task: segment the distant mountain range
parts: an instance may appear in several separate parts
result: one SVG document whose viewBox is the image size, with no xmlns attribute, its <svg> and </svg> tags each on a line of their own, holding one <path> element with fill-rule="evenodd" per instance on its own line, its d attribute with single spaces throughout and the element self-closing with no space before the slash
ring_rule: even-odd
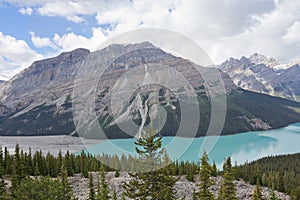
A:
<svg viewBox="0 0 300 200">
<path fill-rule="evenodd" d="M 242 57 L 238 59 L 231 58 L 226 61 L 218 66 L 221 70 L 228 74 L 237 86 L 243 88 L 243 89 L 285 98 L 296 101 L 300 102 L 300 63 L 294 62 L 287 64 L 282 64 L 278 62 L 273 58 L 268 58 L 263 55 L 254 54 L 249 57 Z"/>
<path fill-rule="evenodd" d="M 128 85 L 135 84 L 137 80 L 126 77 L 126 73 L 141 66 L 145 71 L 152 70 L 158 75 L 154 78 L 171 81 L 172 76 L 164 73 L 161 68 L 155 68 L 154 65 L 167 66 L 181 73 L 193 88 L 196 93 L 200 111 L 200 121 L 197 136 L 204 136 L 210 123 L 211 109 L 210 98 L 208 94 L 208 88 L 210 87 L 193 67 L 194 63 L 188 60 L 174 56 L 147 42 L 126 45 L 114 44 L 95 52 L 91 52 L 85 49 L 79 49 L 69 52 L 63 53 L 56 57 L 35 62 L 27 69 L 18 74 L 8 81 L 0 85 L 0 135 L 60 135 L 65 134 L 77 135 L 73 117 L 73 103 L 77 100 L 73 98 L 74 81 L 78 74 L 86 69 L 91 69 L 93 74 L 99 63 L 109 59 L 120 53 L 124 54 L 108 66 L 94 91 L 88 87 L 89 80 L 77 83 L 77 87 L 83 87 L 84 96 L 96 91 L 94 108 L 97 115 L 93 121 L 84 120 L 80 126 L 85 138 L 103 137 L 94 129 L 95 123 L 99 123 L 108 138 L 125 138 L 132 137 L 140 131 L 137 127 L 130 136 L 116 125 L 115 120 L 124 125 L 133 121 L 140 126 L 144 126 L 154 121 L 159 115 L 158 109 L 159 105 L 165 108 L 167 119 L 161 132 L 162 135 L 171 136 L 176 134 L 182 120 L 178 98 L 187 88 L 177 86 L 175 81 L 174 90 L 158 85 L 154 85 L 147 87 L 143 87 L 133 93 L 130 99 L 124 99 L 117 109 L 113 109 L 110 104 L 113 92 L 113 88 L 121 77 L 125 76 Z M 291 123 L 300 122 L 300 103 L 237 88 L 228 75 L 220 70 L 215 70 L 220 73 L 225 86 L 227 99 L 227 114 L 222 134 L 225 135 L 248 131 L 263 130 L 285 126 Z M 234 59 L 231 59 L 219 67 L 230 74 L 230 62 Z M 83 113 L 89 112 L 89 107 L 83 106 L 78 109 Z M 185 104 L 189 105 L 192 97 L 186 96 Z M 204 74 L 212 69 L 200 67 Z M 188 137 L 191 135 L 187 132 L 178 136 Z M 193 123 L 193 116 L 187 116 L 192 119 L 186 121 Z M 242 62 L 236 59 L 237 63 Z M 216 96 L 221 95 L 216 92 Z"/>
</svg>

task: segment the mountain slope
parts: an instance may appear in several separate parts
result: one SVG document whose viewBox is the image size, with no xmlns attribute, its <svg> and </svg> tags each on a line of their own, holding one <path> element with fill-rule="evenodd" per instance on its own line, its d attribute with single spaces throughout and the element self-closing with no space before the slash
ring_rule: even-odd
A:
<svg viewBox="0 0 300 200">
<path fill-rule="evenodd" d="M 176 134 L 182 121 L 180 108 L 191 109 L 196 102 L 191 101 L 195 98 L 185 93 L 188 89 L 178 84 L 179 79 L 174 81 L 165 69 L 169 68 L 178 72 L 189 82 L 195 92 L 200 111 L 200 122 L 197 136 L 204 136 L 209 126 L 211 111 L 210 97 L 207 95 L 209 86 L 201 75 L 193 68 L 194 64 L 187 60 L 169 54 L 147 42 L 138 44 L 120 45 L 116 44 L 95 52 L 90 53 L 88 50 L 78 49 L 68 53 L 64 53 L 54 58 L 36 62 L 30 67 L 2 85 L 0 89 L 0 135 L 54 135 L 69 134 L 76 135 L 73 114 L 73 103 L 78 101 L 72 94 L 76 75 L 87 73 L 98 75 L 96 70 L 99 63 L 109 60 L 119 53 L 122 55 L 109 64 L 94 89 L 89 87 L 90 79 L 83 82 L 76 82 L 76 86 L 82 89 L 82 94 L 84 98 L 95 92 L 95 99 L 91 102 L 86 98 L 87 103 L 92 103 L 92 107 L 84 105 L 78 106 L 77 111 L 83 113 L 81 128 L 84 137 L 111 138 L 124 138 L 133 137 L 141 133 L 139 127 L 151 123 L 157 123 L 161 114 L 167 115 L 161 134 L 171 136 Z M 276 128 L 300 121 L 300 103 L 242 90 L 236 87 L 227 74 L 221 72 L 222 80 L 225 84 L 227 100 L 227 113 L 225 125 L 222 134 L 231 134 L 240 132 Z M 141 86 L 132 93 L 125 89 L 120 92 L 132 94 L 129 100 L 121 98 L 114 109 L 110 103 L 114 94 L 113 87 L 122 85 L 119 80 L 123 77 L 127 85 L 135 85 L 146 78 L 147 73 L 156 75 L 152 78 L 163 80 L 171 85 L 173 89 L 159 85 Z M 137 125 L 129 135 L 117 125 L 116 121 L 127 128 L 133 122 Z M 90 109 L 94 109 L 97 118 L 91 120 L 85 119 L 85 113 L 89 113 Z M 101 135 L 95 125 L 99 123 L 106 135 Z M 182 105 L 178 101 L 179 95 L 187 95 Z M 209 73 L 211 69 L 199 67 L 203 73 Z M 186 116 L 192 120 L 185 120 L 193 127 L 193 116 Z M 187 132 L 179 134 L 184 137 L 191 137 L 191 133 Z M 131 76 L 127 75 L 131 70 L 140 68 Z M 214 91 L 218 97 L 218 91 Z M 159 112 L 163 109 L 165 113 Z"/>
<path fill-rule="evenodd" d="M 243 57 L 239 59 L 230 58 L 222 64 L 218 66 L 219 68 L 230 76 L 236 85 L 244 89 L 267 94 L 281 97 L 296 101 L 300 101 L 300 63 L 295 62 L 287 64 L 282 64 L 278 63 L 275 59 L 266 57 L 262 55 L 256 54 L 252 54 L 249 58 Z"/>
</svg>

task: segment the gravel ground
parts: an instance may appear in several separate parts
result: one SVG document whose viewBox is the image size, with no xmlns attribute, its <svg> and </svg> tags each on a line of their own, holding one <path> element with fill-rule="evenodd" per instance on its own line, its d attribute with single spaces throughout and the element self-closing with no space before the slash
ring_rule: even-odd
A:
<svg viewBox="0 0 300 200">
<path fill-rule="evenodd" d="M 15 136 L 17 137 L 11 136 L 13 137 L 7 136 L 1 136 L 0 139 L 0 145 L 1 145 L 8 148 L 10 152 L 13 152 L 17 142 L 24 151 L 28 151 L 29 147 L 31 147 L 32 151 L 33 152 L 41 150 L 45 153 L 50 152 L 56 156 L 60 149 L 62 153 L 66 153 L 67 149 L 68 150 L 72 153 L 76 153 L 82 150 L 86 146 L 102 142 L 100 141 L 102 140 L 81 139 L 83 138 L 68 136 Z"/>
</svg>

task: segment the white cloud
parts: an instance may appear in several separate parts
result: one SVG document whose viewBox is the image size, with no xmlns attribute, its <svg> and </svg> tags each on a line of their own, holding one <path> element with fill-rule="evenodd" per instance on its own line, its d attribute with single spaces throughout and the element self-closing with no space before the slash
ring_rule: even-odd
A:
<svg viewBox="0 0 300 200">
<path fill-rule="evenodd" d="M 56 47 L 53 43 L 49 38 L 43 38 L 36 36 L 34 32 L 30 32 L 31 38 L 31 40 L 35 46 L 35 47 L 39 48 L 48 47 L 56 48 Z"/>
<path fill-rule="evenodd" d="M 297 20 L 294 24 L 287 29 L 287 33 L 283 36 L 284 41 L 285 40 L 287 44 L 292 45 L 292 44 L 296 44 L 300 45 L 299 42 L 300 44 L 300 22 L 298 21 Z"/>
<path fill-rule="evenodd" d="M 57 16 L 64 17 L 68 20 L 78 23 L 86 21 L 85 15 L 95 15 L 97 22 L 101 25 L 110 25 L 109 30 L 106 30 L 107 36 L 111 36 L 126 31 L 142 27 L 150 27 L 170 29 L 186 35 L 194 40 L 204 48 L 216 63 L 222 62 L 229 57 L 238 57 L 251 54 L 255 52 L 262 53 L 284 62 L 299 59 L 300 44 L 299 30 L 300 32 L 300 0 L 294 0 L 285 1 L 281 0 L 254 0 L 250 1 L 232 0 L 221 1 L 217 0 L 167 0 L 163 1 L 157 0 L 135 0 L 131 1 L 115 0 L 106 1 L 92 0 L 79 0 L 75 1 L 67 0 L 26 0 L 22 1 L 14 0 L 8 0 L 12 3 L 23 8 L 34 6 L 37 13 L 44 16 Z M 64 34 L 56 34 L 51 38 L 40 38 L 35 36 L 36 41 L 34 42 L 36 46 L 53 45 L 64 51 L 71 50 L 75 48 L 82 47 L 88 48 L 92 50 L 102 41 L 106 39 L 101 28 L 93 28 L 93 35 L 89 38 L 83 35 L 77 35 L 68 31 Z"/>
<path fill-rule="evenodd" d="M 299 30 L 299 26 L 297 22 L 300 18 L 299 12 L 300 6 L 300 2 L 297 0 L 292 0 L 288 1 L 276 1 L 276 8 L 271 12 L 256 17 L 258 23 L 237 34 L 218 39 L 209 44 L 219 45 L 219 48 L 214 58 L 223 58 L 218 60 L 219 62 L 231 56 L 236 56 L 248 55 L 256 52 L 264 54 L 270 57 L 273 57 L 282 62 L 289 62 L 295 60 L 300 60 L 299 51 L 300 51 L 299 38 L 295 31 Z"/>
<path fill-rule="evenodd" d="M 24 7 L 20 9 L 19 8 L 19 12 L 23 15 L 32 15 L 33 11 L 31 7 L 24 8 Z"/>
<path fill-rule="evenodd" d="M 21 40 L 17 40 L 17 39 L 9 35 L 4 35 L 1 31 L 0 34 L 0 79 L 4 79 L 6 80 L 18 72 L 27 67 L 34 61 L 38 59 L 43 59 L 42 55 L 39 54 L 32 50 L 25 41 Z"/>
<path fill-rule="evenodd" d="M 82 35 L 77 35 L 73 33 L 68 33 L 63 35 L 55 34 L 52 40 L 55 45 L 60 48 L 64 51 L 68 51 L 73 50 L 77 48 L 86 48 L 92 50 L 96 49 L 98 46 L 100 44 L 108 38 L 104 35 L 102 28 L 93 28 L 92 33 L 93 31 L 93 35 L 89 38 L 86 37 Z"/>
</svg>

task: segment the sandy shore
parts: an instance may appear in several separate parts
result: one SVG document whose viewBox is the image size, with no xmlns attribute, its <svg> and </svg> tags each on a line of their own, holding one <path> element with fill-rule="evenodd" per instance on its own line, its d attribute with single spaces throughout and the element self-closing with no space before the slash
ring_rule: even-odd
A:
<svg viewBox="0 0 300 200">
<path fill-rule="evenodd" d="M 3 147 L 7 147 L 11 153 L 12 152 L 13 152 L 16 145 L 18 143 L 22 149 L 27 152 L 30 146 L 33 152 L 41 150 L 45 153 L 50 152 L 56 155 L 61 149 L 62 153 L 66 153 L 68 149 L 71 153 L 75 153 L 79 152 L 87 146 L 102 142 L 100 141 L 102 140 L 83 139 L 83 138 L 68 136 L 11 136 L 13 137 L 7 136 L 0 136 L 0 145 Z"/>
</svg>

